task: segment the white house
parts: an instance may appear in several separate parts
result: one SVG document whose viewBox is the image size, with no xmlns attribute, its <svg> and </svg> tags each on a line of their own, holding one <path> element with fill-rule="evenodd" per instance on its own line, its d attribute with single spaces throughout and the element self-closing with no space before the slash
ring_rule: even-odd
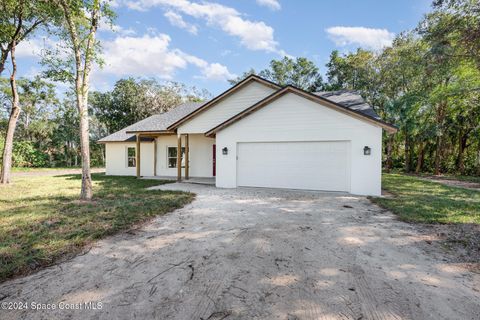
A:
<svg viewBox="0 0 480 320">
<path fill-rule="evenodd" d="M 380 119 L 369 105 L 355 92 L 345 91 L 309 93 L 291 86 L 283 87 L 254 75 L 252 75 L 210 101 L 203 103 L 185 103 L 167 112 L 147 118 L 108 136 L 98 141 L 106 144 L 106 175 L 126 175 L 175 177 L 179 180 L 194 177 L 205 177 L 214 179 L 217 187 L 232 188 L 239 186 L 339 191 L 362 195 L 381 195 L 382 128 L 389 133 L 396 133 L 396 128 Z"/>
</svg>

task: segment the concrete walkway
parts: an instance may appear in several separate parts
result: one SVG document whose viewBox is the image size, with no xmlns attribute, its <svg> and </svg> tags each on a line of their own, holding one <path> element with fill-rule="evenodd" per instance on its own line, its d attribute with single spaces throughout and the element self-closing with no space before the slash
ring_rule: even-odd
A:
<svg viewBox="0 0 480 320">
<path fill-rule="evenodd" d="M 434 244 L 427 244 L 413 226 L 398 221 L 390 214 L 373 205 L 365 198 L 342 194 L 258 189 L 223 190 L 208 186 L 184 183 L 164 185 L 158 188 L 197 192 L 197 200 L 182 209 L 158 218 L 139 229 L 100 241 L 86 254 L 30 276 L 0 284 L 0 302 L 31 302 L 56 305 L 56 310 L 35 310 L 0 311 L 0 319 L 283 319 L 477 319 L 480 312 L 480 277 L 452 264 Z M 85 303 L 91 309 L 70 310 L 58 309 Z"/>
</svg>

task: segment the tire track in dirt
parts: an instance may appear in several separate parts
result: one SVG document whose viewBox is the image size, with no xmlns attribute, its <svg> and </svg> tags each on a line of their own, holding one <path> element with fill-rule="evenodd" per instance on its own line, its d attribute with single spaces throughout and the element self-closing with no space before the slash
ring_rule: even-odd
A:
<svg viewBox="0 0 480 320">
<path fill-rule="evenodd" d="M 365 315 L 366 319 L 379 320 L 399 320 L 414 319 L 410 310 L 410 302 L 405 299 L 406 294 L 402 292 L 396 291 L 389 285 L 385 282 L 379 282 L 373 277 L 367 275 L 363 268 L 357 265 L 353 265 L 349 270 L 353 279 L 352 279 L 355 286 L 350 289 L 353 290 L 357 293 L 363 314 Z M 368 274 L 374 274 L 373 271 Z"/>
</svg>

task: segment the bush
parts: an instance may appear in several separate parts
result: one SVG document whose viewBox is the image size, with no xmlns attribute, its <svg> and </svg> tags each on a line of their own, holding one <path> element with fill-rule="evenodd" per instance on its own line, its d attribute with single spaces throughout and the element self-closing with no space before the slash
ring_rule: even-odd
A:
<svg viewBox="0 0 480 320">
<path fill-rule="evenodd" d="M 12 157 L 13 167 L 43 167 L 47 165 L 48 161 L 48 156 L 36 149 L 33 143 L 29 141 L 15 141 L 13 147 L 13 152 Z M 4 145 L 4 137 L 0 137 L 0 149 L 3 155 Z M 0 161 L 1 164 L 1 158 Z"/>
</svg>

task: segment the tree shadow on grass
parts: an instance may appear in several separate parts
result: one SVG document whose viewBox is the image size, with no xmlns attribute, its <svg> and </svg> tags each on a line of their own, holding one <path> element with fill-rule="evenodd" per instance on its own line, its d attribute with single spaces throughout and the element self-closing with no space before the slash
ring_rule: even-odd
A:
<svg viewBox="0 0 480 320">
<path fill-rule="evenodd" d="M 3 245 L 0 249 L 0 280 L 16 275 L 28 273 L 40 267 L 47 266 L 67 254 L 77 253 L 87 244 L 92 241 L 132 227 L 136 224 L 145 222 L 152 217 L 164 214 L 181 207 L 193 200 L 194 194 L 176 191 L 144 190 L 149 186 L 161 184 L 162 181 L 139 180 L 131 177 L 112 177 L 101 174 L 93 174 L 94 186 L 94 197 L 92 201 L 84 202 L 78 200 L 78 196 L 69 194 L 55 195 L 51 188 L 44 194 L 18 198 L 4 199 L 0 214 L 0 241 Z M 57 176 L 63 180 L 80 180 L 82 176 L 75 174 Z M 72 185 L 65 186 L 59 182 L 58 188 L 72 188 Z"/>
</svg>

